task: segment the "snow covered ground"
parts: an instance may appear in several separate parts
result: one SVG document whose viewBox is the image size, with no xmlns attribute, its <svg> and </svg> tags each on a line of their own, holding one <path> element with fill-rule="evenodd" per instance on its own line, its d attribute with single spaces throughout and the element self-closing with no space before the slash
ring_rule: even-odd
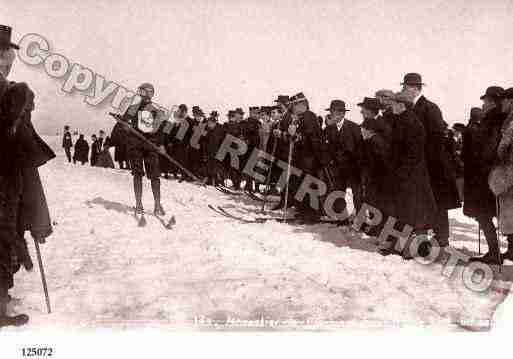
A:
<svg viewBox="0 0 513 359">
<path fill-rule="evenodd" d="M 168 232 L 154 217 L 147 216 L 148 226 L 139 228 L 129 209 L 133 204 L 131 175 L 126 171 L 67 164 L 57 138 L 48 138 L 59 156 L 40 170 L 55 227 L 54 233 L 42 247 L 53 310 L 53 314 L 47 315 L 38 269 L 31 273 L 22 271 L 16 275 L 13 295 L 21 300 L 13 310 L 27 312 L 31 318 L 30 326 L 4 329 L 10 331 L 27 331 L 47 328 L 62 329 L 129 328 L 155 327 L 169 329 L 197 327 L 198 320 L 290 320 L 280 328 L 312 329 L 355 328 L 386 328 L 427 326 L 452 330 L 463 327 L 471 321 L 491 318 L 496 307 L 504 298 L 504 290 L 476 293 L 464 287 L 459 266 L 450 278 L 442 275 L 443 263 L 424 265 L 394 256 L 383 257 L 376 253 L 376 242 L 346 229 L 327 224 L 311 225 L 293 225 L 277 223 L 243 224 L 215 214 L 206 205 L 210 203 L 236 207 L 241 213 L 257 209 L 260 205 L 247 198 L 232 198 L 212 188 L 200 188 L 193 184 L 162 180 L 163 204 L 168 213 L 176 216 L 177 224 Z M 457 211 L 451 212 L 453 236 L 450 243 L 468 254 L 477 252 L 477 226 Z M 513 275 L 510 262 L 498 276 L 500 286 L 508 288 Z M 153 208 L 150 184 L 145 181 L 144 204 L 147 209 Z M 291 324 L 290 319 L 304 325 Z"/>
</svg>

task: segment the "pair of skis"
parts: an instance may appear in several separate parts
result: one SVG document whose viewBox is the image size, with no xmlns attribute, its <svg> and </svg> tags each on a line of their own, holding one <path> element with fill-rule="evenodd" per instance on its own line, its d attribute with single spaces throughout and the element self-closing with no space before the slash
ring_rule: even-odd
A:
<svg viewBox="0 0 513 359">
<path fill-rule="evenodd" d="M 240 216 L 233 213 L 228 209 L 224 207 L 220 206 L 216 206 L 209 204 L 208 207 L 215 213 L 231 219 L 236 220 L 244 224 L 249 224 L 271 222 L 273 221 L 281 223 L 311 224 L 338 224 L 341 222 L 339 220 L 327 219 L 322 219 L 318 221 L 308 221 L 303 218 L 295 217 L 290 217 L 284 218 L 281 216 L 258 216 L 251 218 Z"/>
</svg>

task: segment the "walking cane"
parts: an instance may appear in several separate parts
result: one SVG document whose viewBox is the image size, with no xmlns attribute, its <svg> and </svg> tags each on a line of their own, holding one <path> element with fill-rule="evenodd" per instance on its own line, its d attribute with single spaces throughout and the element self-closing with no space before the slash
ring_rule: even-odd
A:
<svg viewBox="0 0 513 359">
<path fill-rule="evenodd" d="M 39 243 L 36 239 L 34 239 L 35 247 L 39 266 L 42 282 L 43 288 L 45 295 L 46 303 L 48 314 L 52 313 L 51 312 L 51 308 L 49 295 L 47 285 L 42 259 Z"/>
<path fill-rule="evenodd" d="M 267 174 L 265 185 L 265 192 L 262 204 L 261 212 L 263 213 L 265 210 L 265 205 L 267 201 L 267 198 L 269 194 L 270 190 L 270 182 L 272 170 L 272 168 L 274 164 L 274 158 L 277 146 L 277 138 L 274 138 L 274 140 L 272 150 L 273 163 L 272 163 L 268 173 Z"/>
<path fill-rule="evenodd" d="M 500 227 L 500 208 L 498 198 L 499 197 L 495 196 L 496 204 L 497 225 L 497 236 L 498 248 L 499 268 L 499 273 L 503 272 L 502 271 L 502 254 L 500 248 L 500 232 L 501 234 Z"/>
<path fill-rule="evenodd" d="M 283 219 L 284 224 L 286 222 L 287 212 L 288 201 L 289 189 L 289 185 L 290 173 L 292 156 L 294 144 L 294 140 L 291 137 L 290 141 L 288 159 L 287 173 L 286 180 L 284 207 L 283 218 Z"/>
</svg>

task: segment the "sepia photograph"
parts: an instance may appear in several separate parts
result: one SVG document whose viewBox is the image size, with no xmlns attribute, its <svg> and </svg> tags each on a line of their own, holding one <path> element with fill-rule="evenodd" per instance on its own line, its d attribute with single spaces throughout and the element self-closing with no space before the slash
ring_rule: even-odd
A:
<svg viewBox="0 0 513 359">
<path fill-rule="evenodd" d="M 513 49 L 507 40 L 513 32 L 513 0 L 361 0 L 123 0 L 0 0 L 0 358 L 94 358 L 227 357 L 225 351 L 237 349 L 236 357 L 318 356 L 355 346 L 354 356 L 422 356 L 449 346 L 457 356 L 504 355 L 508 338 L 497 338 L 513 329 L 513 302 L 509 296 L 513 274 Z M 311 353 L 293 343 L 318 348 Z M 485 344 L 494 337 L 500 344 Z"/>
</svg>

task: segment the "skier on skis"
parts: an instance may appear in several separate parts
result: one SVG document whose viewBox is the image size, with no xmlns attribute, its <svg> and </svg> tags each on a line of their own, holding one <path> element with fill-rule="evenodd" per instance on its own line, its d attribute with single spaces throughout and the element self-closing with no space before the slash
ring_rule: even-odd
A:
<svg viewBox="0 0 513 359">
<path fill-rule="evenodd" d="M 165 124 L 165 113 L 151 102 L 154 95 L 154 87 L 148 83 L 144 83 L 138 87 L 137 93 L 141 98 L 140 102 L 130 106 L 122 117 L 122 120 L 128 123 L 134 130 L 139 132 L 147 139 L 149 144 L 127 131 L 127 148 L 128 156 L 132 171 L 134 187 L 134 192 L 136 201 L 135 214 L 142 214 L 144 211 L 142 201 L 142 178 L 144 174 L 150 179 L 154 200 L 154 214 L 158 216 L 166 215 L 161 204 L 160 187 L 160 176 L 159 153 L 152 148 L 151 143 L 158 146 L 162 154 L 166 154 L 164 145 L 165 135 L 163 128 Z"/>
</svg>

